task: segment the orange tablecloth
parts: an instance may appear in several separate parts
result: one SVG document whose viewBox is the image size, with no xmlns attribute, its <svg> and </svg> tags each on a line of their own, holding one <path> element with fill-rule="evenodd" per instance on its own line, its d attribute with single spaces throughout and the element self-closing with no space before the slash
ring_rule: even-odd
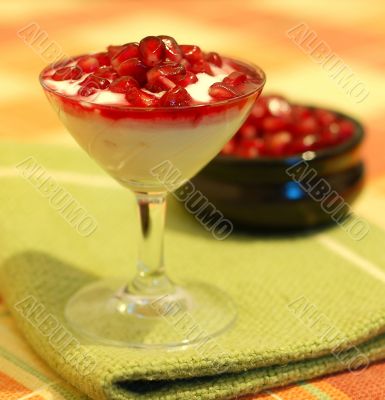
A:
<svg viewBox="0 0 385 400">
<path fill-rule="evenodd" d="M 0 6 L 1 36 L 0 89 L 0 138 L 21 141 L 52 142 L 73 146 L 73 141 L 66 133 L 47 103 L 37 81 L 38 73 L 49 60 L 47 47 L 72 55 L 99 49 L 109 44 L 117 44 L 138 39 L 149 34 L 168 34 L 176 37 L 180 42 L 200 44 L 204 48 L 247 59 L 262 66 L 268 75 L 267 91 L 279 91 L 293 100 L 333 107 L 361 118 L 367 128 L 368 135 L 364 150 L 368 171 L 367 189 L 356 206 L 356 212 L 385 230 L 385 127 L 383 114 L 385 101 L 385 3 L 378 1 L 337 1 L 310 2 L 302 0 L 268 2 L 255 0 L 232 1 L 218 0 L 173 1 L 169 0 L 80 2 L 73 0 L 51 2 L 23 0 L 3 2 Z M 43 364 L 35 355 L 18 333 L 5 307 L 0 303 L 0 399 L 61 399 L 79 395 Z M 385 364 L 377 364 L 358 374 L 348 373 L 304 383 L 252 397 L 254 399 L 352 399 L 379 400 L 385 398 Z M 330 71 L 318 60 L 316 46 L 323 46 L 340 61 L 340 67 L 345 69 L 338 75 L 338 70 Z M 23 40 L 20 34 L 26 26 L 38 26 L 38 34 L 33 41 Z M 357 87 L 353 92 L 343 88 L 345 81 L 339 81 L 348 70 Z M 313 41 L 302 42 L 292 32 L 300 32 L 300 25 Z M 358 98 L 358 89 L 368 92 L 367 98 Z"/>
</svg>

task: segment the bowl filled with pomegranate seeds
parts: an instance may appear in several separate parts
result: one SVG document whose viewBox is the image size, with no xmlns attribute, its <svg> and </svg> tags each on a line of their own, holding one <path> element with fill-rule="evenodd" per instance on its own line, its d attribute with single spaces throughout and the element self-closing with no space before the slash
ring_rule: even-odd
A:
<svg viewBox="0 0 385 400">
<path fill-rule="evenodd" d="M 251 114 L 231 140 L 225 144 L 220 154 L 199 173 L 193 180 L 197 188 L 228 218 L 237 226 L 249 228 L 279 230 L 303 229 L 342 221 L 350 213 L 350 206 L 362 189 L 364 174 L 364 167 L 360 152 L 364 131 L 362 125 L 355 119 L 342 113 L 323 108 L 291 103 L 282 96 L 270 95 L 260 97 L 256 102 Z"/>
</svg>

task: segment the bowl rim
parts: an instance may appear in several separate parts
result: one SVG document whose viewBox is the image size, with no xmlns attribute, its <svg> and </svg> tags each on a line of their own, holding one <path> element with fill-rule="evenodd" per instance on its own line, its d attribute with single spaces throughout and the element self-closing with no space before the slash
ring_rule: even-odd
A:
<svg viewBox="0 0 385 400">
<path fill-rule="evenodd" d="M 365 130 L 363 124 L 355 118 L 342 112 L 328 108 L 320 107 L 313 105 L 308 105 L 296 103 L 292 103 L 292 105 L 299 106 L 304 106 L 313 109 L 320 109 L 330 111 L 339 116 L 352 122 L 355 126 L 355 131 L 352 137 L 348 140 L 337 145 L 313 151 L 308 151 L 301 153 L 283 157 L 266 157 L 266 156 L 249 159 L 228 155 L 222 155 L 220 154 L 215 157 L 213 161 L 225 164 L 229 163 L 250 164 L 266 164 L 283 165 L 292 164 L 301 160 L 309 162 L 314 162 L 316 161 L 334 157 L 344 153 L 356 147 L 361 144 L 365 136 Z"/>
</svg>

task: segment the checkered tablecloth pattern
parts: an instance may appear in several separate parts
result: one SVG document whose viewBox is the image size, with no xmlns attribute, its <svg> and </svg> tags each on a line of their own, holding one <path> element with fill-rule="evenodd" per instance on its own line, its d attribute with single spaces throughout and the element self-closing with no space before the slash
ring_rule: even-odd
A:
<svg viewBox="0 0 385 400">
<path fill-rule="evenodd" d="M 378 0 L 308 2 L 304 0 L 279 0 L 271 2 L 256 0 L 232 1 L 228 0 L 162 1 L 153 0 L 107 1 L 96 2 L 71 0 L 52 2 L 37 0 L 12 1 L 6 0 L 0 4 L 1 37 L 0 88 L 0 139 L 17 142 L 60 143 L 64 146 L 76 146 L 48 106 L 37 79 L 38 73 L 49 60 L 49 49 L 71 55 L 99 49 L 110 44 L 117 44 L 138 39 L 149 34 L 166 34 L 174 36 L 181 42 L 198 44 L 206 49 L 247 59 L 263 67 L 268 77 L 266 91 L 282 93 L 294 101 L 325 105 L 351 114 L 362 120 L 368 130 L 364 151 L 368 174 L 366 190 L 354 208 L 358 213 L 385 231 L 385 128 L 384 119 L 385 89 L 385 3 Z M 25 399 L 79 399 L 84 396 L 67 384 L 38 358 L 19 334 L 7 310 L 0 300 L 0 400 Z M 359 374 L 345 373 L 266 392 L 248 399 L 300 399 L 379 400 L 385 398 L 385 363 L 372 366 Z M 348 94 L 335 70 L 333 75 L 322 63 L 316 61 L 314 46 L 321 44 L 329 50 L 362 89 L 367 91 L 367 97 L 358 102 L 357 92 Z M 300 43 L 288 33 L 298 26 L 304 26 L 315 42 Z M 33 38 L 22 35 L 28 25 L 36 27 Z"/>
</svg>

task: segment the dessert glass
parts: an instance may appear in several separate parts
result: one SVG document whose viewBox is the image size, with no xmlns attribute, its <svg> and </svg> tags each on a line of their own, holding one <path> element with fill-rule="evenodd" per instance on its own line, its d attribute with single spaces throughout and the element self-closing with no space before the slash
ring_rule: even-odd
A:
<svg viewBox="0 0 385 400">
<path fill-rule="evenodd" d="M 92 341 L 112 345 L 142 348 L 169 348 L 198 343 L 220 334 L 229 329 L 236 319 L 236 308 L 231 298 L 220 289 L 203 282 L 186 282 L 177 285 L 166 275 L 163 257 L 163 238 L 167 191 L 177 188 L 184 184 L 211 160 L 242 124 L 247 117 L 264 84 L 264 73 L 257 67 L 236 61 L 250 71 L 256 71 L 261 79 L 259 84 L 247 93 L 234 98 L 215 102 L 181 107 L 133 107 L 125 105 L 109 105 L 93 103 L 91 97 L 85 101 L 55 91 L 44 83 L 45 68 L 40 77 L 40 81 L 49 100 L 61 120 L 78 143 L 100 166 L 122 185 L 134 192 L 137 203 L 140 237 L 136 276 L 128 284 L 123 280 L 102 280 L 86 285 L 68 301 L 65 311 L 65 316 L 75 331 Z M 191 326 L 181 329 L 174 324 L 184 318 Z"/>
</svg>

